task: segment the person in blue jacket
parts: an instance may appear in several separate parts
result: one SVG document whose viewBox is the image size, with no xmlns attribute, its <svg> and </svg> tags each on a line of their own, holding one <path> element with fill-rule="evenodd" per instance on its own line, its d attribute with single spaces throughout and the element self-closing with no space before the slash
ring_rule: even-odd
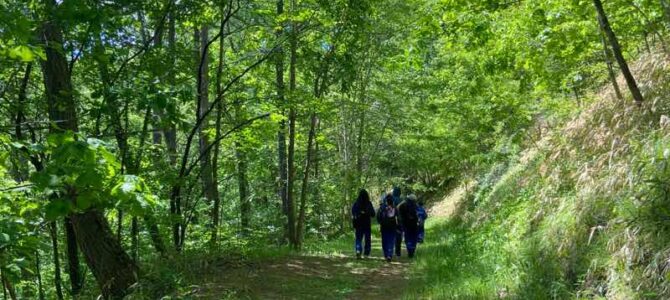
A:
<svg viewBox="0 0 670 300">
<path fill-rule="evenodd" d="M 351 209 L 353 226 L 355 230 L 355 249 L 357 258 L 360 259 L 362 254 L 368 257 L 371 251 L 371 220 L 375 215 L 375 211 L 373 205 L 370 200 L 368 192 L 364 189 L 360 189 L 358 197 Z M 363 238 L 365 242 L 365 244 L 363 248 Z"/>
<path fill-rule="evenodd" d="M 419 222 L 418 227 L 418 231 L 417 242 L 419 243 L 423 243 L 425 234 L 425 229 L 424 227 L 425 221 L 428 217 L 428 215 L 424 207 L 424 203 L 423 200 L 419 200 L 418 203 L 417 210 L 417 214 Z"/>
<path fill-rule="evenodd" d="M 399 225 L 396 230 L 395 243 L 395 252 L 396 256 L 400 257 L 401 255 L 401 251 L 403 236 L 403 231 L 402 224 L 399 224 Z M 399 187 L 394 187 L 392 191 L 393 203 L 394 207 L 398 208 L 398 207 L 402 201 L 401 200 L 401 191 Z"/>
<path fill-rule="evenodd" d="M 416 249 L 418 234 L 418 226 L 419 224 L 417 211 L 416 196 L 410 193 L 406 198 L 398 207 L 398 214 L 400 218 L 400 223 L 403 229 L 406 247 L 409 259 L 413 257 Z"/>
<path fill-rule="evenodd" d="M 389 193 L 385 199 L 385 203 L 381 204 L 377 214 L 377 220 L 380 225 L 382 246 L 384 256 L 387 262 L 391 261 L 393 256 L 396 233 L 398 225 L 398 214 L 393 202 L 393 196 Z"/>
</svg>

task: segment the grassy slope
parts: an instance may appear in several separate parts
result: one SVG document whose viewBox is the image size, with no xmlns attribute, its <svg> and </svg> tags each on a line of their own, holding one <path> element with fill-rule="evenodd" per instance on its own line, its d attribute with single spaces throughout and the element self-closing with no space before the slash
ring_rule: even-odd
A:
<svg viewBox="0 0 670 300">
<path fill-rule="evenodd" d="M 434 220 L 429 225 L 427 244 L 422 247 L 419 259 L 414 266 L 414 283 L 405 298 L 480 298 L 559 299 L 574 298 L 649 299 L 670 298 L 670 123 L 670 69 L 667 58 L 661 55 L 649 55 L 640 59 L 633 67 L 647 101 L 641 109 L 633 107 L 630 100 L 623 102 L 614 100 L 608 88 L 595 96 L 596 100 L 572 121 L 553 131 L 518 157 L 493 168 L 490 173 L 478 180 L 479 184 L 463 197 L 453 218 L 446 220 Z"/>
</svg>

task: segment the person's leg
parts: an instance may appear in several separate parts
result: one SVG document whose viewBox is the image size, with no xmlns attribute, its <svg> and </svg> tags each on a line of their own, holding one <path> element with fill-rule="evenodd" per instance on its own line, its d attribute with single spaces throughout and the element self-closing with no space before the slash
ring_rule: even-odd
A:
<svg viewBox="0 0 670 300">
<path fill-rule="evenodd" d="M 402 229 L 401 229 L 397 231 L 395 235 L 395 252 L 396 256 L 401 256 L 401 252 L 402 242 L 403 236 Z"/>
<path fill-rule="evenodd" d="M 356 254 L 359 258 L 361 254 L 363 249 L 362 244 L 363 234 L 362 230 L 359 229 L 355 229 L 355 248 Z"/>
<path fill-rule="evenodd" d="M 405 232 L 405 242 L 408 254 L 408 257 L 413 257 L 415 252 L 417 239 L 418 234 L 417 229 L 406 229 Z"/>
<path fill-rule="evenodd" d="M 365 239 L 365 243 L 364 254 L 366 257 L 370 255 L 371 251 L 371 228 L 366 228 L 363 234 Z"/>
<path fill-rule="evenodd" d="M 388 260 L 392 259 L 394 252 L 395 242 L 395 238 L 396 234 L 395 230 L 388 230 L 382 232 L 383 238 L 384 255 L 387 260 Z"/>
<path fill-rule="evenodd" d="M 383 254 L 386 259 L 388 256 L 388 236 L 386 231 L 385 230 L 381 230 L 381 241 Z"/>
</svg>

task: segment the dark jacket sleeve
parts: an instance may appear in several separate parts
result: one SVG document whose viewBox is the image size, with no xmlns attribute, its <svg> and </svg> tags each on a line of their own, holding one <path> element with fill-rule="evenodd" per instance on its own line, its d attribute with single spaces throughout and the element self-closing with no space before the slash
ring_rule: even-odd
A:
<svg viewBox="0 0 670 300">
<path fill-rule="evenodd" d="M 369 201 L 367 210 L 369 215 L 367 215 L 371 218 L 374 218 L 376 214 L 375 215 L 375 210 L 373 204 L 370 202 Z"/>
</svg>

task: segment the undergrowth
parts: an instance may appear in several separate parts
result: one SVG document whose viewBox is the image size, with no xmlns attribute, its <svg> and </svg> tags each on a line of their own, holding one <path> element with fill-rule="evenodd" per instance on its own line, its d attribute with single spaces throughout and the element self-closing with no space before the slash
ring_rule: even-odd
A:
<svg viewBox="0 0 670 300">
<path fill-rule="evenodd" d="M 493 167 L 490 172 L 477 180 L 478 186 L 462 200 L 455 215 L 447 223 L 433 222 L 428 232 L 426 244 L 414 268 L 416 283 L 406 296 L 436 299 L 488 299 L 503 298 L 526 299 L 606 298 L 611 299 L 670 299 L 670 136 L 670 78 L 667 56 L 657 54 L 643 57 L 634 65 L 634 70 L 647 101 L 641 108 L 635 107 L 629 99 L 617 100 L 608 87 L 596 96 L 596 100 L 576 118 L 547 135 L 514 158 Z"/>
</svg>

